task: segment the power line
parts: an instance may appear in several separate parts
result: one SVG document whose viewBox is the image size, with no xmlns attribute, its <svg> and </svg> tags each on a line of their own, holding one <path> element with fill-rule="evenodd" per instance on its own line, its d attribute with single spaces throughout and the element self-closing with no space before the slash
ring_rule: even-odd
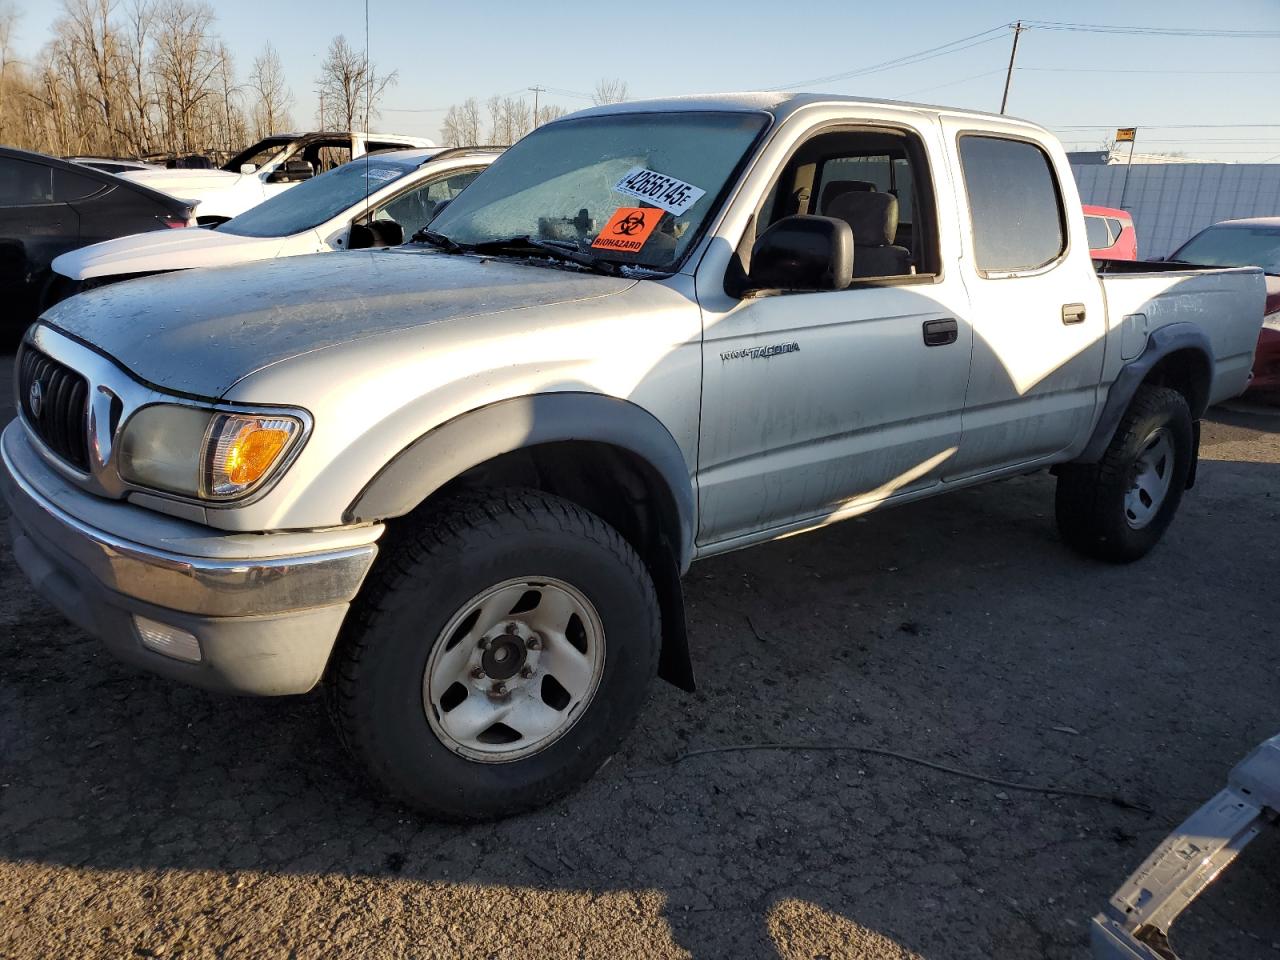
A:
<svg viewBox="0 0 1280 960">
<path fill-rule="evenodd" d="M 1084 73 L 1166 74 L 1189 75 L 1280 75 L 1280 70 L 1201 70 L 1165 69 L 1101 68 L 1036 67 L 1016 67 L 1017 71 Z"/>
<path fill-rule="evenodd" d="M 1168 125 L 1144 123 L 1139 125 L 1145 130 L 1194 129 L 1247 129 L 1251 128 L 1266 129 L 1280 129 L 1280 124 L 1250 123 L 1172 124 Z M 1099 129 L 1103 130 L 1116 128 L 1123 125 L 1114 124 L 1064 125 L 1050 123 L 1043 125 L 1060 130 L 1090 130 Z"/>
<path fill-rule="evenodd" d="M 1004 68 L 998 68 L 967 77 L 906 92 L 902 97 L 910 97 L 920 93 L 961 84 L 977 79 L 1004 73 Z"/>
<path fill-rule="evenodd" d="M 839 82 L 898 67 L 926 61 L 1000 39 L 1004 30 L 1013 26 L 1010 22 L 993 28 L 910 54 L 840 73 L 807 79 L 779 85 L 773 89 L 786 90 L 806 86 Z"/>
<path fill-rule="evenodd" d="M 1280 39 L 1280 31 L 1231 30 L 1195 28 L 1140 27 L 1051 21 L 1028 20 L 1023 22 L 1029 27 L 1045 30 L 1133 35 L 1145 35 L 1175 37 L 1204 37 L 1228 39 Z"/>
</svg>

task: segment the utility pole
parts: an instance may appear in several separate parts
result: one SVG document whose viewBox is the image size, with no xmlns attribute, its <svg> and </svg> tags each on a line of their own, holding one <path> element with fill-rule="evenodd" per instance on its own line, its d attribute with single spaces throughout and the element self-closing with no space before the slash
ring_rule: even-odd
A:
<svg viewBox="0 0 1280 960">
<path fill-rule="evenodd" d="M 1126 209 L 1125 202 L 1127 191 L 1127 186 L 1131 169 L 1136 140 L 1137 128 L 1121 128 L 1117 130 L 1116 142 L 1129 142 L 1130 146 L 1125 175 L 1123 179 L 1121 198 L 1119 205 L 1120 209 Z"/>
<path fill-rule="evenodd" d="M 1004 114 L 1006 109 L 1017 50 L 1019 36 L 1023 29 L 1021 21 L 1017 21 L 1014 28 L 1014 34 L 1012 48 L 1004 88 L 1000 110 L 1000 114 Z"/>
<path fill-rule="evenodd" d="M 532 127 L 535 128 L 538 126 L 538 111 L 539 93 L 545 92 L 545 88 L 538 85 L 535 85 L 527 89 L 534 93 L 534 97 L 532 123 Z"/>
</svg>

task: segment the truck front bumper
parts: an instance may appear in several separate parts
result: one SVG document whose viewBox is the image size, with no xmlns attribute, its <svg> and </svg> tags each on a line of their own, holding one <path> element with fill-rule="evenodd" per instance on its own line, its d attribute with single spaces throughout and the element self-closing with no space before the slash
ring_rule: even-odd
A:
<svg viewBox="0 0 1280 960">
<path fill-rule="evenodd" d="M 40 593 L 74 623 L 101 639 L 116 656 L 147 671 L 202 687 L 245 694 L 278 695 L 306 692 L 319 682 L 348 609 L 376 555 L 380 524 L 331 530 L 257 534 L 226 533 L 119 501 L 108 501 L 80 491 L 44 462 L 15 420 L 0 438 L 0 489 L 9 507 L 15 560 Z"/>
</svg>

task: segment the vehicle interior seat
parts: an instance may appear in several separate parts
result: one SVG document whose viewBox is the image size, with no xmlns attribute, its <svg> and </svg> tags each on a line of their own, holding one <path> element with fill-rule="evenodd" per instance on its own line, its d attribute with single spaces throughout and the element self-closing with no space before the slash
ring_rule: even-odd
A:
<svg viewBox="0 0 1280 960">
<path fill-rule="evenodd" d="M 898 223 L 898 200 L 891 193 L 851 191 L 836 195 L 826 215 L 845 220 L 850 226 L 854 240 L 854 279 L 906 275 L 913 273 L 911 252 L 906 248 L 894 245 Z"/>
<path fill-rule="evenodd" d="M 823 215 L 830 215 L 831 205 L 835 198 L 851 192 L 875 192 L 877 188 L 873 182 L 862 180 L 831 180 L 823 186 L 819 200 L 818 212 Z"/>
</svg>

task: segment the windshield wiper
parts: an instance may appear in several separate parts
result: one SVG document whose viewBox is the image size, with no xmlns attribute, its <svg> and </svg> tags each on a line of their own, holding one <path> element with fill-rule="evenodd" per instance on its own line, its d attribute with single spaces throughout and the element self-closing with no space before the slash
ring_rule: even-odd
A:
<svg viewBox="0 0 1280 960">
<path fill-rule="evenodd" d="M 553 258 L 571 262 L 595 271 L 613 276 L 620 276 L 620 265 L 615 262 L 598 258 L 579 249 L 573 244 L 563 241 L 550 241 L 522 235 L 513 237 L 488 241 L 467 245 L 466 249 L 472 252 L 496 252 L 506 250 L 535 250 L 549 254 Z"/>
<path fill-rule="evenodd" d="M 460 252 L 464 249 L 461 245 L 445 235 L 430 230 L 426 228 L 422 228 L 412 235 L 411 242 L 425 242 L 451 253 Z"/>
</svg>

